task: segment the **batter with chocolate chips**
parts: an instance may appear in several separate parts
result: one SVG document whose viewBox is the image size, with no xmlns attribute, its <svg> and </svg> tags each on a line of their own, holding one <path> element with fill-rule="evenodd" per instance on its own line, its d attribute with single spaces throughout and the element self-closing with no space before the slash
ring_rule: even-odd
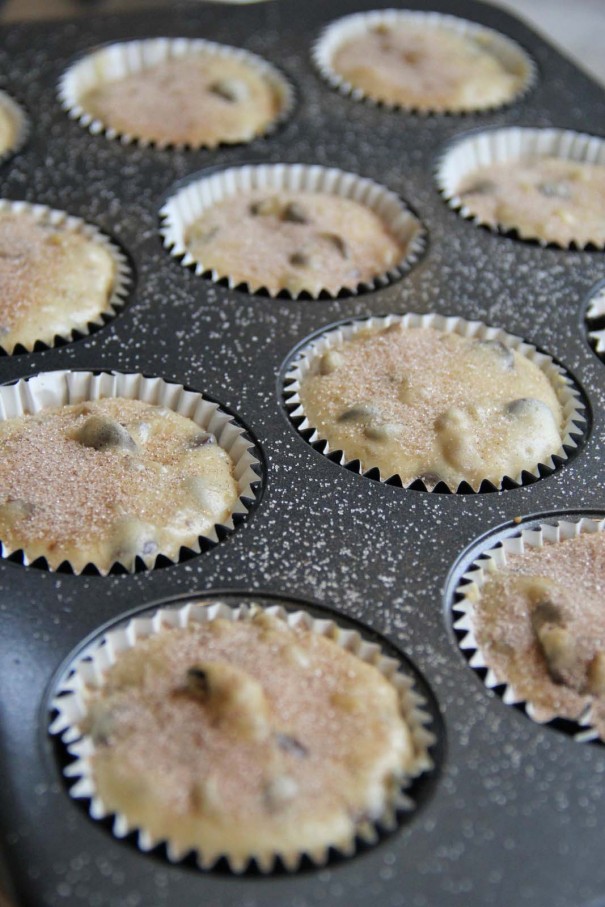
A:
<svg viewBox="0 0 605 907">
<path fill-rule="evenodd" d="M 140 72 L 102 82 L 84 94 L 79 100 L 80 106 L 106 127 L 136 138 L 161 144 L 183 144 L 213 148 L 222 143 L 245 142 L 264 132 L 282 111 L 284 98 L 262 73 L 249 63 L 234 56 L 223 55 L 207 50 L 174 57 L 144 68 Z"/>
<path fill-rule="evenodd" d="M 48 216 L 39 217 L 26 210 L 0 210 L 0 347 L 11 354 L 18 344 L 31 351 L 38 340 L 52 345 L 57 335 L 68 338 L 74 330 L 87 330 L 87 326 L 107 310 L 116 280 L 116 267 L 113 257 L 106 248 L 76 230 L 53 224 Z"/>
<path fill-rule="evenodd" d="M 190 226 L 185 237 L 185 245 L 190 253 L 205 269 L 230 278 L 235 284 L 246 283 L 252 292 L 264 287 L 272 296 L 285 289 L 295 297 L 303 291 L 315 297 L 324 289 L 335 296 L 341 288 L 355 289 L 361 282 L 369 282 L 401 263 L 406 256 L 408 245 L 419 229 L 418 222 L 410 216 L 407 242 L 398 239 L 376 213 L 364 205 L 350 199 L 326 193 L 271 191 L 263 193 L 257 192 L 229 197 L 211 207 Z"/>
<path fill-rule="evenodd" d="M 506 554 L 506 564 L 490 574 L 473 606 L 472 624 L 478 647 L 499 680 L 510 685 L 519 697 L 530 703 L 538 720 L 546 721 L 558 717 L 577 720 L 588 713 L 601 738 L 605 740 L 605 612 L 603 608 L 603 594 L 605 579 L 605 532 L 581 533 L 575 538 L 538 547 L 527 546 L 522 554 Z"/>
<path fill-rule="evenodd" d="M 420 478 L 429 489 L 444 481 L 453 491 L 464 481 L 477 490 L 484 479 L 498 486 L 505 476 L 518 477 L 523 469 L 532 469 L 560 449 L 562 441 L 563 412 L 554 387 L 539 366 L 499 341 L 473 339 L 427 327 L 406 327 L 398 320 L 388 327 L 361 329 L 349 339 L 335 344 L 314 360 L 298 391 L 306 418 L 333 450 L 343 450 L 347 460 L 360 459 L 363 471 L 378 467 L 384 480 L 396 474 L 406 486 Z"/>
<path fill-rule="evenodd" d="M 220 618 L 154 634 L 118 656 L 99 689 L 92 689 L 82 729 L 94 742 L 93 775 L 97 793 L 110 811 L 124 814 L 132 826 L 144 829 L 158 840 L 167 840 L 178 854 L 194 848 L 208 865 L 226 853 L 239 866 L 256 856 L 264 864 L 278 853 L 294 861 L 304 852 L 320 853 L 330 845 L 348 847 L 359 829 L 377 821 L 394 803 L 403 779 L 416 774 L 427 753 L 408 727 L 399 690 L 374 666 L 342 648 L 331 639 L 261 611 L 237 622 Z"/>
<path fill-rule="evenodd" d="M 600 246 L 605 245 L 605 166 L 550 157 L 516 160 L 482 167 L 466 175 L 456 191 L 467 209 L 482 223 L 507 230 L 516 230 L 520 237 L 567 247 L 572 244 L 582 247 L 591 243 Z"/>
<path fill-rule="evenodd" d="M 132 570 L 137 557 L 151 567 L 159 554 L 177 560 L 181 546 L 193 546 L 232 513 L 239 495 L 230 457 L 216 442 L 215 437 L 176 412 L 134 400 L 113 397 L 0 421 L 0 540 L 11 550 L 23 549 L 30 562 L 42 556 L 53 570 L 66 560 L 78 574 L 91 562 L 104 574 L 117 562 Z"/>
<path fill-rule="evenodd" d="M 330 63 L 334 71 L 365 96 L 374 100 L 424 111 L 455 112 L 483 109 L 510 101 L 522 88 L 527 78 L 527 69 L 521 58 L 515 67 L 508 69 L 490 46 L 489 35 L 460 34 L 452 27 L 394 20 L 375 24 L 360 34 L 345 40 L 336 49 Z"/>
</svg>

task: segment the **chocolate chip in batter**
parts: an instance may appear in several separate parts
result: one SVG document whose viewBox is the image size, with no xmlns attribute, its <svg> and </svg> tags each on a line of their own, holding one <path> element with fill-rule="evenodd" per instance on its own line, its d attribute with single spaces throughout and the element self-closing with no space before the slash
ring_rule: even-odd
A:
<svg viewBox="0 0 605 907">
<path fill-rule="evenodd" d="M 225 78 L 215 81 L 210 85 L 208 90 L 220 97 L 224 100 L 231 103 L 241 102 L 248 99 L 249 95 L 248 87 L 244 81 L 232 78 Z"/>
<path fill-rule="evenodd" d="M 295 201 L 291 201 L 284 208 L 281 216 L 283 221 L 301 224 L 308 224 L 310 221 L 307 213 L 301 204 Z"/>
<path fill-rule="evenodd" d="M 90 416 L 75 433 L 75 440 L 84 446 L 100 451 L 115 449 L 121 449 L 133 451 L 136 449 L 136 444 L 126 429 L 114 420 L 96 414 Z"/>
<path fill-rule="evenodd" d="M 318 234 L 318 238 L 328 243 L 340 254 L 343 259 L 350 259 L 350 251 L 347 243 L 339 234 L 331 232 L 322 232 Z"/>
</svg>

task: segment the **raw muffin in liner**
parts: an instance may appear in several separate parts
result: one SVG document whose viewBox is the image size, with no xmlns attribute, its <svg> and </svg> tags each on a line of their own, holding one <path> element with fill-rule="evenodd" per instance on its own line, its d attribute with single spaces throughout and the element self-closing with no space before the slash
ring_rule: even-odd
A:
<svg viewBox="0 0 605 907">
<path fill-rule="evenodd" d="M 65 774 L 76 781 L 70 792 L 73 797 L 90 799 L 90 815 L 97 819 L 113 816 L 113 833 L 119 838 L 136 831 L 141 850 L 149 850 L 161 843 L 165 844 L 168 858 L 173 861 L 180 860 L 193 850 L 198 866 L 208 870 L 224 857 L 233 872 L 241 872 L 255 864 L 264 873 L 281 864 L 290 871 L 296 870 L 305 856 L 318 866 L 326 863 L 331 849 L 348 856 L 354 854 L 360 842 L 374 843 L 380 830 L 387 831 L 396 827 L 398 811 L 412 809 L 414 805 L 404 790 L 416 776 L 431 769 L 433 764 L 428 749 L 436 740 L 427 726 L 431 720 L 423 699 L 398 661 L 383 654 L 379 645 L 367 641 L 356 631 L 342 628 L 330 620 L 315 619 L 304 611 L 287 611 L 280 605 L 261 607 L 252 601 L 233 607 L 219 600 L 197 599 L 182 607 L 165 607 L 148 617 L 135 617 L 129 623 L 107 631 L 102 639 L 94 641 L 79 654 L 59 683 L 53 705 L 58 713 L 51 726 L 51 733 L 60 734 L 69 752 L 76 760 L 67 767 Z M 122 813 L 113 811 L 104 803 L 97 789 L 94 761 L 95 753 L 106 736 L 83 732 L 91 697 L 104 683 L 108 670 L 125 650 L 131 650 L 139 641 L 165 633 L 171 628 L 192 628 L 218 621 L 252 624 L 250 644 L 266 653 L 276 646 L 276 671 L 285 670 L 280 646 L 285 645 L 283 656 L 294 646 L 290 670 L 304 674 L 306 665 L 316 663 L 314 651 L 327 653 L 326 644 L 318 639 L 311 645 L 304 640 L 322 636 L 373 669 L 355 677 L 366 686 L 371 673 L 373 685 L 379 683 L 389 702 L 389 713 L 393 708 L 406 727 L 405 757 L 392 755 L 400 750 L 399 731 L 385 725 L 385 748 L 374 767 L 380 780 L 380 794 L 368 792 L 368 800 L 375 804 L 376 794 L 380 808 L 367 806 L 359 816 L 341 804 L 334 811 L 344 817 L 324 829 L 321 822 L 313 835 L 301 828 L 306 824 L 317 825 L 315 814 L 304 817 L 308 811 L 303 803 L 295 807 L 303 810 L 293 827 L 286 804 L 302 796 L 310 783 L 308 798 L 315 787 L 316 769 L 307 781 L 304 766 L 307 758 L 320 758 L 305 748 L 304 741 L 311 745 L 313 724 L 297 729 L 303 740 L 277 733 L 277 744 L 284 754 L 277 761 L 282 771 L 291 772 L 282 778 L 278 800 L 274 801 L 275 790 L 267 803 L 268 817 L 263 825 L 261 806 L 258 826 L 245 816 L 220 815 L 221 805 L 229 802 L 221 798 L 203 801 L 207 807 L 199 821 L 211 830 L 197 830 L 197 841 L 205 840 L 204 847 L 196 846 L 196 833 L 189 830 L 186 817 L 177 820 L 179 808 L 189 814 L 192 807 L 181 804 L 163 810 L 172 813 L 172 834 L 163 831 L 171 823 L 168 815 L 148 820 L 156 825 L 155 831 L 138 825 Z M 266 690 L 270 703 L 270 723 L 287 720 L 275 696 L 257 661 L 249 663 L 245 659 L 232 661 L 232 670 L 241 670 L 237 707 L 229 721 L 242 721 L 249 708 L 257 717 Z M 380 698 L 376 692 L 377 702 L 350 704 L 354 714 L 361 707 L 361 717 L 354 720 L 369 720 L 372 708 L 377 714 Z M 242 724 L 237 735 L 230 737 L 229 748 L 246 749 L 247 727 Z M 318 698 L 313 694 L 313 702 L 308 704 L 311 722 L 322 721 Z M 246 764 L 238 768 L 252 779 L 245 784 L 255 784 L 256 767 Z M 283 837 L 270 830 L 272 810 L 274 818 L 277 809 L 279 827 L 284 826 Z M 212 697 L 218 686 L 213 674 L 209 687 L 205 686 L 201 695 Z M 220 824 L 213 833 L 213 809 L 218 810 Z M 355 673 L 355 663 L 347 654 L 349 678 Z M 316 846 L 300 846 L 304 836 L 318 842 Z M 341 726 L 340 705 L 330 720 Z M 285 707 L 292 720 L 297 711 L 293 704 Z M 212 667 L 203 661 L 204 682 Z M 216 654 L 215 672 L 226 656 Z M 394 772 L 392 759 L 407 766 Z M 201 764 L 194 772 L 195 777 L 206 768 Z M 273 763 L 263 765 L 263 772 L 269 772 Z M 272 731 L 264 746 L 269 744 L 275 735 Z M 228 700 L 221 698 L 222 707 L 227 708 Z M 349 695 L 343 689 L 338 695 L 345 698 Z M 247 729 L 256 734 L 257 724 Z M 211 708 L 211 701 L 205 698 L 206 708 Z M 226 752 L 225 759 L 237 757 Z M 244 692 L 244 682 L 251 687 Z M 327 728 L 322 734 L 331 737 Z M 224 631 L 220 631 L 219 639 L 224 638 Z M 214 842 L 220 838 L 223 846 Z"/>
<path fill-rule="evenodd" d="M 499 108 L 516 100 L 527 92 L 536 80 L 537 71 L 534 62 L 517 43 L 492 29 L 460 18 L 435 12 L 424 12 L 388 9 L 353 14 L 337 20 L 326 27 L 314 45 L 312 55 L 316 66 L 324 78 L 342 93 L 355 99 L 421 114 L 462 114 Z M 443 34 L 456 40 L 465 39 L 492 60 L 505 80 L 510 79 L 510 85 L 489 96 L 482 98 L 463 97 L 455 101 L 428 96 L 421 100 L 413 98 L 407 88 L 409 100 L 388 98 L 382 88 L 375 88 L 373 93 L 347 79 L 334 65 L 335 56 L 348 43 L 374 33 L 388 33 L 389 29 L 403 27 L 424 32 L 427 36 Z M 418 51 L 417 46 L 410 48 L 410 64 L 413 68 Z M 434 85 L 437 95 L 452 79 L 444 76 L 443 84 Z M 477 76 L 477 89 L 483 90 L 485 77 Z M 444 48 L 444 64 L 448 62 L 449 52 Z M 431 66 L 431 81 L 435 81 L 434 66 Z M 362 66 L 370 68 L 365 58 Z M 472 80 L 466 84 L 472 88 Z"/>
<path fill-rule="evenodd" d="M 90 52 L 81 57 L 64 72 L 59 82 L 58 93 L 62 105 L 72 118 L 77 120 L 93 134 L 102 134 L 111 139 L 118 139 L 125 144 L 136 143 L 143 146 L 186 148 L 215 147 L 220 144 L 247 143 L 258 137 L 269 134 L 290 114 L 294 103 L 294 92 L 290 83 L 280 71 L 261 57 L 246 50 L 202 39 L 161 37 L 108 44 Z M 115 81 L 144 72 L 147 68 L 191 57 L 197 54 L 227 62 L 232 67 L 246 69 L 267 87 L 276 110 L 254 128 L 235 130 L 230 136 L 210 135 L 206 140 L 202 137 L 192 141 L 152 135 L 152 126 L 149 135 L 139 135 L 136 129 L 115 128 L 98 118 L 87 106 L 86 95 L 95 89 Z M 230 83 L 216 93 L 225 99 L 239 104 L 245 99 L 239 97 L 237 87 Z"/>
<path fill-rule="evenodd" d="M 162 226 L 161 231 L 166 248 L 186 266 L 215 281 L 225 280 L 230 287 L 239 287 L 251 293 L 262 292 L 274 296 L 281 292 L 295 299 L 302 294 L 317 299 L 321 294 L 334 297 L 342 293 L 355 293 L 385 285 L 401 276 L 417 261 L 425 246 L 426 230 L 396 194 L 375 182 L 341 170 L 317 165 L 289 164 L 262 164 L 237 167 L 195 177 L 171 195 L 161 210 Z M 393 261 L 379 266 L 378 271 L 363 279 L 354 276 L 342 286 L 334 284 L 333 272 L 328 263 L 312 272 L 300 268 L 300 263 L 279 262 L 279 267 L 291 273 L 294 283 L 287 280 L 272 282 L 262 273 L 263 261 L 254 245 L 254 231 L 247 244 L 252 262 L 259 261 L 260 271 L 249 276 L 233 276 L 227 267 L 219 270 L 210 266 L 201 253 L 194 257 L 189 247 L 189 233 L 195 222 L 210 214 L 214 205 L 242 198 L 254 200 L 247 210 L 266 203 L 279 202 L 280 193 L 284 196 L 301 193 L 300 201 L 290 207 L 293 213 L 291 218 L 275 214 L 269 216 L 282 234 L 304 232 L 308 224 L 299 213 L 300 203 L 304 204 L 304 193 L 328 200 L 332 196 L 363 207 L 400 250 Z M 333 233 L 319 232 L 318 237 L 331 238 L 331 243 L 324 242 L 324 250 L 329 247 L 337 262 L 350 256 L 346 244 L 354 242 Z M 363 243 L 360 239 L 360 248 L 350 262 L 351 267 L 362 264 Z M 348 220 L 356 221 L 352 214 Z M 265 287 L 265 281 L 273 284 Z"/>
<path fill-rule="evenodd" d="M 599 137 L 563 129 L 507 127 L 476 132 L 456 139 L 443 151 L 436 170 L 436 182 L 441 193 L 450 206 L 463 217 L 494 232 L 561 248 L 605 248 L 605 221 L 602 216 L 602 206 L 605 202 L 605 140 Z M 500 196 L 489 169 L 513 165 L 515 186 L 507 185 Z M 485 209 L 486 200 L 493 209 Z"/>
<path fill-rule="evenodd" d="M 51 441 L 39 441 L 31 424 L 21 436 L 33 456 L 23 461 L 20 438 L 15 442 L 10 434 L 1 437 L 5 463 L 16 462 L 15 473 L 6 475 L 1 518 L 7 521 L 6 535 L 13 537 L 12 543 L 0 538 L 0 554 L 27 565 L 36 563 L 50 570 L 67 567 L 77 574 L 94 567 L 102 576 L 118 566 L 132 573 L 143 566 L 149 569 L 166 560 L 176 563 L 189 552 L 197 553 L 219 541 L 247 513 L 256 496 L 260 466 L 254 445 L 230 414 L 198 393 L 156 377 L 112 372 L 58 371 L 40 374 L 0 387 L 0 423 L 27 415 L 59 412 L 66 406 L 81 409 L 76 434 L 69 427 L 66 437 L 53 427 Z M 177 520 L 176 498 L 160 499 L 160 507 L 169 506 L 171 523 L 153 524 L 153 506 L 164 482 L 178 482 L 181 472 L 164 480 L 163 460 L 154 460 L 154 450 L 165 441 L 170 446 L 173 431 L 181 431 L 174 441 L 175 450 L 180 450 L 190 421 L 191 451 L 206 444 L 220 462 L 228 463 L 234 503 L 228 517 L 220 522 L 201 515 L 224 511 L 213 499 L 211 491 L 205 492 L 209 504 L 204 505 L 204 478 L 197 480 L 183 452 L 182 482 L 191 477 L 192 526 L 185 513 Z M 146 456 L 147 438 L 151 446 L 151 461 L 139 461 L 138 450 L 127 431 L 97 415 L 97 410 L 114 399 L 144 403 L 154 408 L 147 415 L 153 426 L 136 413 L 141 456 Z M 48 457 L 48 444 L 70 444 L 73 436 L 83 448 L 74 474 L 86 469 L 91 486 L 75 485 L 67 450 L 59 461 Z M 146 497 L 131 499 L 125 491 L 103 485 L 104 470 L 115 471 L 125 488 L 145 482 Z M 107 496 L 114 502 L 106 526 L 99 511 L 86 517 L 86 506 L 107 507 Z M 70 500 L 63 507 L 58 489 L 68 487 Z M 37 506 L 45 529 L 42 533 L 36 520 Z M 41 472 L 26 478 L 39 460 Z M 57 525 L 58 538 L 52 539 L 53 525 Z M 36 491 L 41 473 L 45 483 Z M 84 536 L 91 518 L 90 538 Z M 42 429 L 50 423 L 42 419 L 39 423 Z M 185 417 L 179 423 L 171 414 Z M 22 473 L 13 490 L 18 471 Z M 80 497 L 84 515 L 80 517 Z M 192 517 L 199 512 L 199 523 Z M 158 519 L 168 520 L 166 513 Z"/>
<path fill-rule="evenodd" d="M 605 689 L 603 685 L 605 658 L 598 646 L 605 646 L 603 621 L 596 615 L 597 625 L 590 626 L 590 616 L 582 613 L 589 594 L 582 592 L 586 581 L 592 586 L 592 608 L 599 595 L 599 581 L 603 568 L 603 551 L 565 553 L 565 544 L 575 539 L 602 533 L 605 528 L 605 519 L 592 516 L 571 519 L 562 514 L 560 518 L 519 528 L 519 532 L 495 542 L 492 535 L 464 574 L 455 591 L 456 599 L 453 605 L 454 628 L 469 665 L 480 674 L 486 687 L 499 693 L 506 704 L 523 707 L 529 717 L 539 724 L 552 722 L 579 741 L 605 740 Z M 502 603 L 502 625 L 484 652 L 477 638 L 477 618 L 486 583 L 500 576 L 502 581 L 511 573 L 520 591 L 510 592 Z M 555 570 L 570 571 L 565 558 L 575 558 L 579 567 L 567 577 L 567 585 L 562 586 L 550 577 Z M 524 604 L 522 614 L 512 602 L 514 593 L 529 597 L 533 611 L 529 615 Z M 586 672 L 585 686 L 569 687 L 569 677 L 580 668 Z M 535 566 L 521 565 L 514 558 L 529 553 L 536 553 Z M 537 553 L 542 550 L 551 556 L 551 565 L 538 559 Z M 508 658 L 508 664 L 494 665 L 492 658 Z M 599 657 L 588 660 L 595 649 Z M 600 693 L 595 691 L 594 682 L 600 687 Z M 480 632 L 487 635 L 489 631 L 484 627 Z"/>
<path fill-rule="evenodd" d="M 9 94 L 0 90 L 0 165 L 23 147 L 29 135 L 29 121 L 23 109 Z"/>
<path fill-rule="evenodd" d="M 423 315 L 409 313 L 405 315 L 391 315 L 343 323 L 325 331 L 296 352 L 287 367 L 284 379 L 285 402 L 291 419 L 298 430 L 309 443 L 328 457 L 346 468 L 382 482 L 422 490 L 464 493 L 514 487 L 531 482 L 551 472 L 571 455 L 583 433 L 584 407 L 579 392 L 563 369 L 551 358 L 520 338 L 479 322 L 470 322 L 458 317 L 449 317 L 433 314 Z M 369 457 L 365 460 L 347 458 L 342 449 L 333 449 L 317 427 L 311 423 L 301 401 L 300 388 L 307 375 L 326 374 L 322 364 L 330 354 L 337 351 L 340 344 L 366 332 L 376 333 L 390 329 L 394 330 L 400 325 L 404 328 L 426 328 L 479 341 L 505 356 L 508 349 L 514 351 L 536 365 L 548 380 L 562 411 L 561 444 L 543 463 L 530 463 L 515 475 L 502 475 L 497 483 L 484 478 L 476 481 L 463 481 L 455 487 L 447 484 L 443 477 L 421 474 L 405 484 L 397 473 L 390 475 L 382 474 L 376 463 Z M 364 402 L 356 387 L 352 387 L 350 405 L 354 397 L 361 407 Z"/>
<path fill-rule="evenodd" d="M 589 337 L 597 354 L 602 360 L 605 359 L 605 286 L 604 284 L 595 291 L 590 300 L 586 315 L 586 319 L 589 329 Z"/>
<path fill-rule="evenodd" d="M 48 260 L 51 270 L 54 258 L 63 254 L 52 242 L 63 233 L 80 237 L 96 245 L 113 261 L 113 278 L 106 294 L 99 292 L 97 301 L 82 288 L 74 302 L 62 307 L 62 300 L 76 291 L 68 284 L 72 277 L 82 283 L 84 270 L 88 266 L 88 274 L 93 273 L 85 261 L 78 262 L 72 276 L 68 269 L 56 276 L 54 295 L 36 308 L 36 285 L 41 282 L 40 291 L 42 295 L 53 285 L 51 272 L 46 280 L 44 275 L 34 270 L 40 267 L 41 256 L 25 264 L 28 269 L 23 275 L 23 264 L 18 256 L 15 264 L 11 257 L 11 230 L 4 231 L 0 240 L 6 247 L 2 267 L 7 289 L 16 284 L 12 304 L 17 306 L 15 313 L 5 312 L 0 339 L 0 348 L 9 354 L 54 346 L 61 343 L 67 343 L 104 325 L 124 306 L 132 280 L 131 270 L 123 252 L 97 227 L 63 211 L 25 202 L 0 199 L 0 227 L 3 214 L 22 215 L 49 232 Z M 18 313 L 28 292 L 32 294 L 32 303 L 23 316 Z M 3 318 L 2 307 L 4 301 L 0 301 L 0 322 Z M 21 280 L 24 284 L 21 298 L 19 287 Z M 78 251 L 74 249 L 70 254 L 74 260 Z M 22 242 L 24 237 L 19 237 L 17 243 Z"/>
</svg>

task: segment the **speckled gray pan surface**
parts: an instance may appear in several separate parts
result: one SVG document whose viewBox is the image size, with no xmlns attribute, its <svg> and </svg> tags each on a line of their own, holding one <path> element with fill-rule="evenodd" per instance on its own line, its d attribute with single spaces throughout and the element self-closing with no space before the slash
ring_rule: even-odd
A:
<svg viewBox="0 0 605 907">
<path fill-rule="evenodd" d="M 1 382 L 51 368 L 140 370 L 202 390 L 236 412 L 260 444 L 265 458 L 266 484 L 260 503 L 243 525 L 216 547 L 177 565 L 131 575 L 97 576 L 56 574 L 0 560 L 0 819 L 5 863 L 18 906 L 229 907 L 368 907 L 440 907 L 492 905 L 580 907 L 605 903 L 605 747 L 578 744 L 552 728 L 539 726 L 486 690 L 457 647 L 444 592 L 457 559 L 474 540 L 517 517 L 564 510 L 605 510 L 601 453 L 605 423 L 605 370 L 585 338 L 584 309 L 590 289 L 605 273 L 603 253 L 546 249 L 497 236 L 462 219 L 443 202 L 432 180 L 436 158 L 448 141 L 469 130 L 495 125 L 559 126 L 596 134 L 605 122 L 605 93 L 523 25 L 503 12 L 466 0 L 406 5 L 462 15 L 497 29 L 524 45 L 539 65 L 538 84 L 524 99 L 502 111 L 463 117 L 414 117 L 347 99 L 324 83 L 310 62 L 310 44 L 325 23 L 347 12 L 395 4 L 357 0 L 279 0 L 259 7 L 228 8 L 203 5 L 71 23 L 12 27 L 0 33 L 0 69 L 6 89 L 31 113 L 32 131 L 27 147 L 0 168 L 2 195 L 64 209 L 95 224 L 121 243 L 133 262 L 137 282 L 123 313 L 88 338 L 45 352 L 0 359 Z M 437 772 L 398 831 L 352 858 L 294 874 L 236 876 L 168 863 L 162 853 L 142 854 L 133 842 L 113 839 L 109 825 L 92 821 L 84 805 L 69 798 L 55 744 L 47 735 L 49 698 L 60 667 L 85 637 L 129 611 L 180 594 L 239 589 L 260 597 L 287 595 L 323 607 L 338 620 L 357 619 L 401 649 L 424 676 L 442 712 Z M 380 484 L 338 466 L 306 443 L 289 422 L 281 398 L 280 377 L 287 354 L 311 333 L 342 318 L 409 311 L 458 315 L 495 325 L 544 349 L 567 367 L 586 392 L 593 416 L 588 439 L 579 453 L 552 475 L 524 487 L 478 495 L 429 494 Z M 170 185 L 203 168 L 261 161 L 321 163 L 377 180 L 402 196 L 428 228 L 429 246 L 422 260 L 399 283 L 357 297 L 303 302 L 249 296 L 199 278 L 166 253 L 158 235 L 158 210 Z M 197 152 L 142 149 L 93 135 L 61 111 L 55 83 L 72 57 L 103 41 L 157 35 L 204 37 L 245 47 L 281 67 L 297 88 L 296 110 L 274 135 L 245 146 Z"/>
</svg>

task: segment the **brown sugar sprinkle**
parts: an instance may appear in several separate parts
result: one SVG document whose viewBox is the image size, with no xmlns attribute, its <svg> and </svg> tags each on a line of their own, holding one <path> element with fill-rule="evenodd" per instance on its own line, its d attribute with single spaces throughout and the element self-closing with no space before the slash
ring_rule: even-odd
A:
<svg viewBox="0 0 605 907">
<path fill-rule="evenodd" d="M 192 421 L 170 411 L 134 400 L 116 398 L 57 409 L 0 422 L 0 539 L 12 549 L 23 548 L 30 557 L 45 556 L 52 567 L 67 558 L 75 568 L 90 561 L 106 568 L 117 558 L 177 550 L 229 515 L 238 496 L 229 455 Z"/>
<path fill-rule="evenodd" d="M 107 673 L 101 690 L 91 690 L 91 702 L 83 730 L 95 736 L 95 724 L 104 723 L 104 742 L 97 746 L 92 769 L 100 797 L 110 810 L 124 813 L 133 823 L 175 843 L 200 848 L 206 856 L 228 854 L 245 856 L 343 843 L 353 838 L 357 822 L 377 819 L 391 801 L 391 789 L 414 764 L 416 755 L 396 688 L 375 668 L 321 635 L 260 612 L 255 618 L 235 622 L 219 619 L 178 629 L 166 629 L 122 653 Z"/>
<path fill-rule="evenodd" d="M 115 278 L 116 268 L 110 253 L 99 243 L 73 230 L 51 224 L 48 218 L 37 216 L 26 210 L 0 212 L 0 344 L 10 353 L 18 342 L 31 349 L 36 340 L 51 342 L 56 334 L 66 335 L 76 328 L 83 329 L 88 322 L 107 309 Z"/>
<path fill-rule="evenodd" d="M 527 546 L 523 554 L 507 554 L 506 565 L 490 574 L 473 609 L 472 622 L 478 646 L 487 664 L 501 681 L 508 683 L 520 697 L 531 703 L 540 721 L 560 717 L 577 720 L 589 710 L 591 722 L 605 740 L 605 690 L 599 682 L 600 666 L 605 654 L 605 611 L 602 606 L 605 590 L 605 532 L 581 533 L 575 538 L 538 547 Z"/>
</svg>

